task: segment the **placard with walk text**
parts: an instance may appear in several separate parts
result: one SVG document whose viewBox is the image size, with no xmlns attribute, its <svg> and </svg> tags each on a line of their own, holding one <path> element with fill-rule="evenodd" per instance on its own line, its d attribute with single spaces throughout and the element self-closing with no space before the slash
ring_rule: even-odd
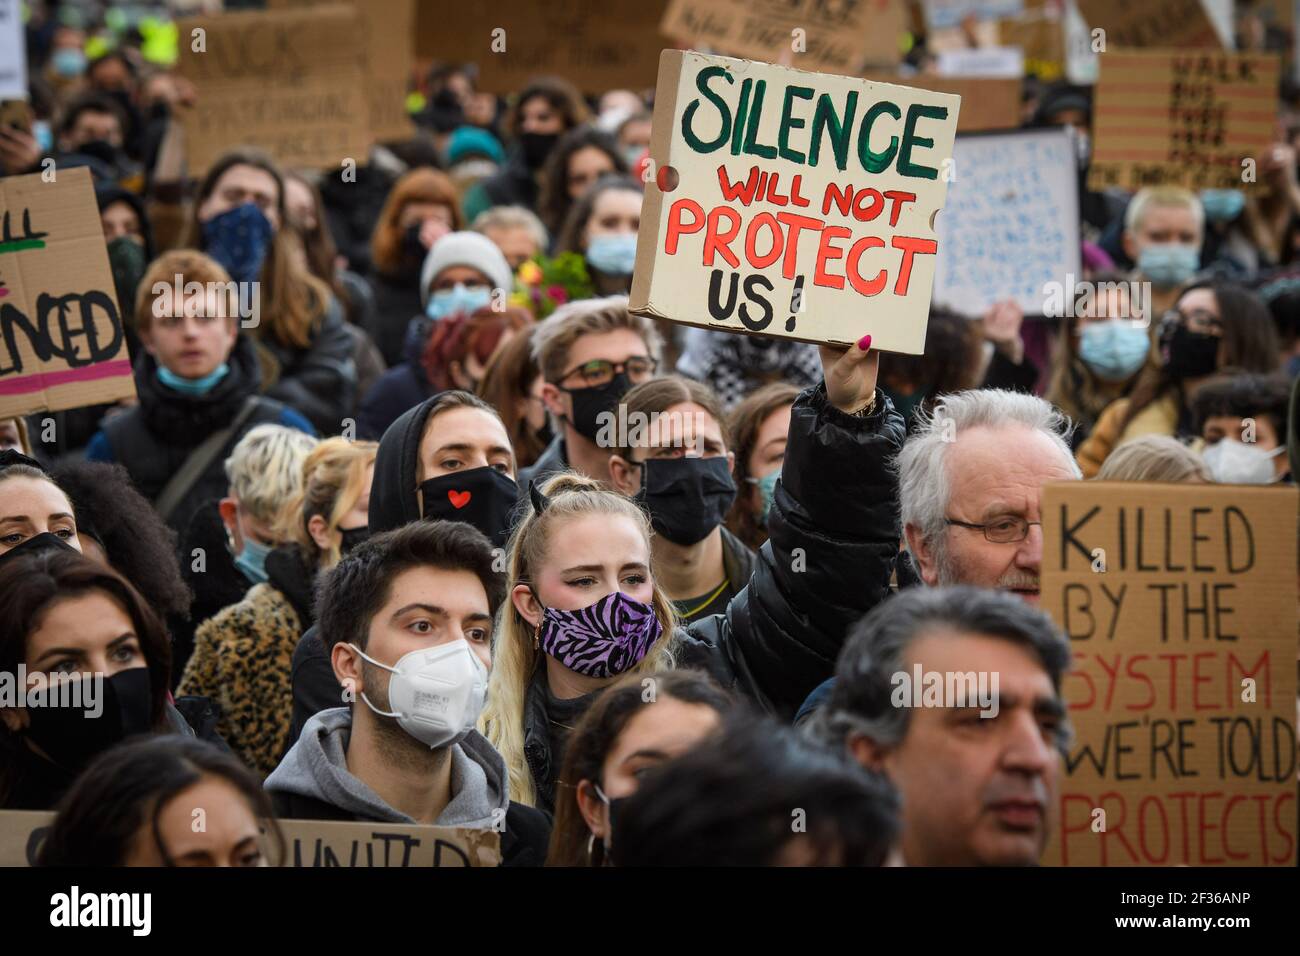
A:
<svg viewBox="0 0 1300 956">
<path fill-rule="evenodd" d="M 55 411 L 135 397 L 135 386 L 98 208 L 88 168 L 54 169 L 52 181 L 41 174 L 0 178 L 0 419 L 43 410 Z"/>
<path fill-rule="evenodd" d="M 846 346 L 871 333 L 874 348 L 915 354 L 922 353 L 938 244 L 933 223 L 945 197 L 961 98 L 951 95 L 692 52 L 662 52 L 651 145 L 655 174 L 644 195 L 630 308 L 637 313 L 698 326 Z"/>
<path fill-rule="evenodd" d="M 1195 50 L 1110 51 L 1100 57 L 1100 74 L 1094 101 L 1093 148 L 1088 181 L 1091 189 L 1118 187 L 1135 190 L 1147 186 L 1181 186 L 1187 188 L 1247 188 L 1263 176 L 1262 159 L 1273 140 L 1280 61 L 1276 54 L 1236 54 Z"/>
<path fill-rule="evenodd" d="M 1297 488 L 1232 485 L 1071 482 L 1048 484 L 1043 490 L 1042 604 L 1069 639 L 1074 662 L 1061 687 L 1076 734 L 1064 763 L 1047 863 L 1074 866 L 1295 866 L 1297 843 L 1296 776 Z"/>
</svg>

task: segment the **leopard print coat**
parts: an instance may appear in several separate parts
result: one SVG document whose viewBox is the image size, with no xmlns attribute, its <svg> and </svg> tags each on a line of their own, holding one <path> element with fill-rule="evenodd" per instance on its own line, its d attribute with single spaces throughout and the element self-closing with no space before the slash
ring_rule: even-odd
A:
<svg viewBox="0 0 1300 956">
<path fill-rule="evenodd" d="M 242 601 L 227 607 L 196 630 L 194 650 L 184 672 L 177 694 L 206 696 L 220 707 L 217 730 L 243 762 L 264 777 L 274 770 L 288 747 L 292 708 L 291 657 L 303 629 L 297 612 L 281 591 L 266 583 L 252 586 Z"/>
</svg>

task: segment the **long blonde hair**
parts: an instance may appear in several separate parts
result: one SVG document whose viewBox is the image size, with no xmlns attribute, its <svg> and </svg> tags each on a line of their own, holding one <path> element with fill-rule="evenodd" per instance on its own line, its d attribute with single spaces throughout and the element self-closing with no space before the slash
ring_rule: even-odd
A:
<svg viewBox="0 0 1300 956">
<path fill-rule="evenodd" d="M 337 534 L 339 522 L 355 505 L 364 486 L 366 469 L 375 462 L 378 445 L 373 442 L 355 442 L 339 436 L 320 441 L 302 464 L 302 484 L 300 490 L 286 502 L 277 520 L 275 530 L 280 539 L 297 545 L 308 566 L 325 570 L 334 567 L 341 559 L 341 536 Z M 331 533 L 331 543 L 328 549 L 321 549 L 308 530 L 308 523 L 316 514 L 324 518 Z"/>
<path fill-rule="evenodd" d="M 546 560 L 552 535 L 570 519 L 590 514 L 620 515 L 633 521 L 649 543 L 651 529 L 645 512 L 631 499 L 602 487 L 597 481 L 568 470 L 550 477 L 541 490 L 550 502 L 540 515 L 530 505 L 514 530 L 509 543 L 506 596 L 493 644 L 493 662 L 488 689 L 488 700 L 479 722 L 483 733 L 503 757 L 508 770 L 511 799 L 530 806 L 537 804 L 537 790 L 524 756 L 524 716 L 527 693 L 535 671 L 545 655 L 533 645 L 534 628 L 519 613 L 510 597 L 516 585 L 533 583 Z M 675 662 L 670 649 L 677 620 L 673 605 L 652 577 L 652 603 L 664 632 L 643 660 L 628 673 L 674 668 Z"/>
</svg>

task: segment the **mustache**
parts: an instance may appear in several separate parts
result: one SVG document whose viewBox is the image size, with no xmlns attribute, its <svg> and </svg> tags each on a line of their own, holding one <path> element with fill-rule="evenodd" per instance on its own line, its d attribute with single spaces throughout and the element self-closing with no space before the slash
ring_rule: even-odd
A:
<svg viewBox="0 0 1300 956">
<path fill-rule="evenodd" d="M 1044 777 L 1040 775 L 1019 775 L 997 774 L 985 789 L 982 795 L 982 806 L 989 807 L 1009 801 L 1036 803 L 1041 809 L 1046 810 L 1049 798 L 1048 789 Z"/>
<path fill-rule="evenodd" d="M 1009 590 L 1040 590 L 1040 580 L 1038 575 L 1018 570 L 1012 570 L 1001 576 L 995 584 L 995 588 Z"/>
</svg>

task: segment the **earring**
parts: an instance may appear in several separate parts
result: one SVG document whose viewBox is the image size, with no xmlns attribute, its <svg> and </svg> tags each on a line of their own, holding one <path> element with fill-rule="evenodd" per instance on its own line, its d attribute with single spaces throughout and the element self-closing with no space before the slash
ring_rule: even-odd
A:
<svg viewBox="0 0 1300 956">
<path fill-rule="evenodd" d="M 534 650 L 539 649 L 540 643 L 540 621 L 535 625 L 534 632 Z"/>
</svg>

